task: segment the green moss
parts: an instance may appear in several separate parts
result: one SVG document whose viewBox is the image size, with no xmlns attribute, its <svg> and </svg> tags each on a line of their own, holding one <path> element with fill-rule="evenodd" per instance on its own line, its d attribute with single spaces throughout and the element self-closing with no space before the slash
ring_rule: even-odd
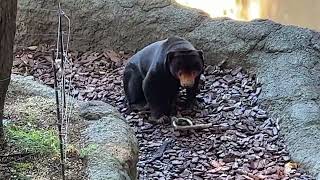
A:
<svg viewBox="0 0 320 180">
<path fill-rule="evenodd" d="M 47 154 L 51 154 L 56 155 L 59 151 L 59 140 L 54 130 L 44 130 L 28 129 L 21 127 L 12 125 L 8 125 L 10 126 L 7 126 L 7 130 L 8 136 L 10 141 L 19 147 L 27 152 L 36 153 L 42 155 Z"/>
<path fill-rule="evenodd" d="M 32 170 L 33 166 L 32 163 L 15 163 L 15 165 L 14 166 L 17 171 L 22 172 L 30 170 Z"/>
<path fill-rule="evenodd" d="M 30 175 L 28 177 L 28 172 L 33 171 L 31 170 L 35 167 L 34 166 L 32 163 L 20 162 L 18 163 L 14 163 L 14 167 L 13 165 L 15 171 L 13 173 L 13 177 L 14 179 L 25 180 L 30 180 L 32 179 Z"/>
<path fill-rule="evenodd" d="M 90 155 L 91 154 L 97 150 L 98 146 L 97 144 L 92 144 L 88 145 L 80 150 L 80 157 L 83 158 Z"/>
</svg>

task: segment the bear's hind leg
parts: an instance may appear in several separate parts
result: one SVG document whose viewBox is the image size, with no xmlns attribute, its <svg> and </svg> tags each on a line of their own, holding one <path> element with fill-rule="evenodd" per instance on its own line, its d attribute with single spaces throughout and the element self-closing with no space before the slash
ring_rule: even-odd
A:
<svg viewBox="0 0 320 180">
<path fill-rule="evenodd" d="M 138 72 L 134 66 L 132 66 L 128 65 L 125 69 L 123 79 L 124 89 L 127 102 L 129 106 L 128 111 L 129 112 L 134 111 L 138 111 L 145 110 L 146 108 L 146 102 L 142 88 L 142 83 L 143 79 Z"/>
</svg>

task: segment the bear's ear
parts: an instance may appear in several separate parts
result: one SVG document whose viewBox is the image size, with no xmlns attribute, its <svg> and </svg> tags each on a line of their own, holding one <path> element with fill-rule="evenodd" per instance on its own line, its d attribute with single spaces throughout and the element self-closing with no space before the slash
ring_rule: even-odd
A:
<svg viewBox="0 0 320 180">
<path fill-rule="evenodd" d="M 197 50 L 198 53 L 202 59 L 204 59 L 203 55 L 203 51 L 201 50 Z"/>
<path fill-rule="evenodd" d="M 204 63 L 204 58 L 203 51 L 201 50 L 197 50 L 198 53 L 202 60 L 203 65 Z"/>
</svg>

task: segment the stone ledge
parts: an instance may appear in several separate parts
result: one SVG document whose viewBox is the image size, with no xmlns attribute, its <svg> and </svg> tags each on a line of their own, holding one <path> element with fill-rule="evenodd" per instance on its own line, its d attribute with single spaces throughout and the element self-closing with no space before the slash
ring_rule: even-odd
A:
<svg viewBox="0 0 320 180">
<path fill-rule="evenodd" d="M 85 144 L 85 148 L 89 148 L 90 150 L 87 155 L 87 171 L 89 179 L 96 180 L 104 179 L 125 180 L 133 180 L 137 178 L 137 169 L 136 165 L 138 161 L 138 143 L 133 131 L 121 116 L 119 112 L 115 108 L 110 105 L 100 101 L 84 102 L 76 101 L 76 109 L 74 112 L 73 116 L 79 116 L 88 120 L 88 126 L 82 131 L 81 142 Z M 47 86 L 38 83 L 31 78 L 13 74 L 9 88 L 10 91 L 16 93 L 20 93 L 31 96 L 43 97 L 53 103 L 55 102 L 53 89 Z M 55 106 L 51 106 L 53 113 L 55 110 Z"/>
</svg>

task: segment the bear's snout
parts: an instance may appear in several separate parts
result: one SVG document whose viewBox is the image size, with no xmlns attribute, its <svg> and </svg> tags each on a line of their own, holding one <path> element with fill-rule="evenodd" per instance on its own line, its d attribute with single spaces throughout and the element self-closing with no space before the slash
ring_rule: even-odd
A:
<svg viewBox="0 0 320 180">
<path fill-rule="evenodd" d="M 194 82 L 195 76 L 194 78 L 195 74 L 193 73 L 180 73 L 179 75 L 180 85 L 184 88 L 190 88 L 194 86 Z"/>
</svg>

